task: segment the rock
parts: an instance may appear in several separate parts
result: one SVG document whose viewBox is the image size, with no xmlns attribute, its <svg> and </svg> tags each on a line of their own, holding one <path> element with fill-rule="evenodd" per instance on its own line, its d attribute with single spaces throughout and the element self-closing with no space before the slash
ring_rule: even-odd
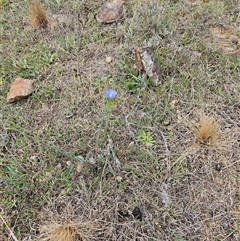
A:
<svg viewBox="0 0 240 241">
<path fill-rule="evenodd" d="M 105 59 L 106 63 L 111 63 L 113 60 L 113 58 L 109 56 Z"/>
<path fill-rule="evenodd" d="M 166 126 L 170 125 L 171 121 L 171 119 L 170 118 L 166 118 L 165 120 L 164 118 L 163 125 Z"/>
<path fill-rule="evenodd" d="M 84 163 L 80 162 L 76 164 L 76 170 L 79 174 L 83 169 L 84 167 Z"/>
<path fill-rule="evenodd" d="M 157 86 L 163 82 L 163 79 L 160 73 L 160 72 L 152 47 L 146 47 L 142 48 L 138 48 L 135 50 L 136 60 L 137 67 L 139 74 L 145 77 L 148 77 L 153 81 L 155 86 Z"/>
<path fill-rule="evenodd" d="M 10 103 L 15 102 L 22 99 L 26 98 L 33 92 L 35 88 L 36 82 L 35 80 L 26 79 L 20 78 L 18 78 L 11 84 L 10 89 L 10 90 L 7 95 L 7 102 Z"/>
<path fill-rule="evenodd" d="M 72 162 L 71 161 L 67 161 L 66 164 L 69 168 L 72 164 Z"/>
<path fill-rule="evenodd" d="M 116 21 L 120 19 L 122 15 L 123 11 L 123 5 L 127 2 L 123 0 L 114 0 L 106 3 L 102 5 L 102 6 L 99 10 L 96 16 L 96 18 L 99 22 L 106 23 L 111 23 Z"/>
<path fill-rule="evenodd" d="M 118 181 L 119 183 L 124 179 L 120 176 L 116 176 L 117 183 Z"/>
<path fill-rule="evenodd" d="M 178 100 L 174 99 L 170 102 L 170 106 L 173 108 L 178 104 Z"/>
</svg>

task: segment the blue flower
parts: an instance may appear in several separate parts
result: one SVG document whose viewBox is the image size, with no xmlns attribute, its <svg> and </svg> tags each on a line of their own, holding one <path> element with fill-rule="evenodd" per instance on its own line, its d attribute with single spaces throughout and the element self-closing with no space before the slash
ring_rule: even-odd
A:
<svg viewBox="0 0 240 241">
<path fill-rule="evenodd" d="M 116 97 L 117 93 L 115 90 L 111 89 L 107 90 L 105 93 L 105 97 L 109 99 L 114 99 Z"/>
</svg>

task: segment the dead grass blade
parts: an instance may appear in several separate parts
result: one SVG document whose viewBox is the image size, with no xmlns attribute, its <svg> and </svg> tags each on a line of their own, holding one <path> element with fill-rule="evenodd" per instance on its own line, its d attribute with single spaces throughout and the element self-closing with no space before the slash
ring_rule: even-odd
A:
<svg viewBox="0 0 240 241">
<path fill-rule="evenodd" d="M 12 239 L 15 241 L 19 241 L 18 240 L 14 234 L 11 229 L 7 224 L 1 215 L 0 216 L 0 217 L 2 221 L 8 230 Z"/>
</svg>

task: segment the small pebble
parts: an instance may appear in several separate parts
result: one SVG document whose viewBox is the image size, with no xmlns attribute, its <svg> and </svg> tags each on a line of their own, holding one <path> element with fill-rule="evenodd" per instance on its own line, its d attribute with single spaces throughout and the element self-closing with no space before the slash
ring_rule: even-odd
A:
<svg viewBox="0 0 240 241">
<path fill-rule="evenodd" d="M 113 60 L 113 58 L 109 56 L 105 59 L 106 63 L 111 63 Z"/>
<path fill-rule="evenodd" d="M 170 119 L 165 119 L 163 122 L 164 125 L 167 126 L 170 124 Z"/>
</svg>

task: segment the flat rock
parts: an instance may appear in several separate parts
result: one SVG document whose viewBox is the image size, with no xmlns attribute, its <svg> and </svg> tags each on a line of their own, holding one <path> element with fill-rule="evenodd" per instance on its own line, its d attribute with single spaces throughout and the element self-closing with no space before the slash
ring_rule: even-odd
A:
<svg viewBox="0 0 240 241">
<path fill-rule="evenodd" d="M 122 15 L 123 11 L 123 6 L 126 2 L 123 0 L 112 0 L 112 1 L 104 3 L 100 9 L 99 10 L 97 14 L 96 18 L 99 22 L 106 23 L 111 23 L 116 21 L 120 19 Z"/>
<path fill-rule="evenodd" d="M 12 103 L 28 97 L 34 90 L 35 89 L 36 81 L 34 80 L 28 79 L 18 78 L 11 84 L 10 89 L 7 95 L 7 101 L 8 103 Z"/>
</svg>

